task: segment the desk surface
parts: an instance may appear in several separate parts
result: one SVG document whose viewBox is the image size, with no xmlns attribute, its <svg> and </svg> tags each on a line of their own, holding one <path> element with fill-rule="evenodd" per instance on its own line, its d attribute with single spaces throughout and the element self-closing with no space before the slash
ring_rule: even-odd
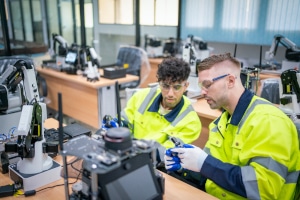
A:
<svg viewBox="0 0 300 200">
<path fill-rule="evenodd" d="M 222 112 L 218 109 L 211 109 L 205 99 L 201 98 L 203 99 L 197 99 L 197 101 L 192 104 L 199 117 L 202 117 L 213 120 L 220 116 Z"/>
<path fill-rule="evenodd" d="M 163 173 L 163 175 L 165 178 L 165 193 L 163 198 L 164 200 L 185 199 L 198 199 L 213 200 L 218 199 L 202 191 L 183 182 L 167 174 Z M 38 192 L 34 196 L 26 197 L 26 199 L 39 200 L 41 199 L 46 200 L 51 200 L 55 199 L 57 200 L 61 200 L 65 199 L 65 194 L 64 183 L 63 179 L 54 182 L 36 190 L 38 191 L 43 188 L 46 188 L 50 186 L 54 186 L 59 184 L 61 185 Z M 7 174 L 0 174 L 0 186 L 2 186 L 13 183 Z M 50 118 L 45 121 L 45 128 L 58 128 L 58 122 L 54 119 Z M 21 199 L 25 199 L 24 195 L 17 197 L 9 197 L 1 198 L 6 200 Z M 56 162 L 62 163 L 61 157 L 59 156 L 55 157 Z M 69 179 L 69 183 L 73 183 L 75 179 Z M 69 189 L 69 190 L 71 194 L 71 189 Z"/>
<path fill-rule="evenodd" d="M 53 69 L 38 67 L 37 66 L 37 71 L 42 74 L 57 77 L 55 78 L 60 78 L 71 82 L 83 85 L 88 87 L 97 88 L 114 85 L 117 79 L 119 84 L 138 80 L 139 78 L 138 76 L 130 75 L 131 74 L 126 74 L 126 77 L 122 78 L 114 79 L 109 79 L 101 77 L 100 76 L 100 80 L 98 81 L 93 82 L 87 81 L 87 78 L 82 76 L 83 75 L 74 75 L 68 74 L 64 72 L 60 72 Z M 102 74 L 102 70 L 100 68 L 100 74 Z"/>
</svg>

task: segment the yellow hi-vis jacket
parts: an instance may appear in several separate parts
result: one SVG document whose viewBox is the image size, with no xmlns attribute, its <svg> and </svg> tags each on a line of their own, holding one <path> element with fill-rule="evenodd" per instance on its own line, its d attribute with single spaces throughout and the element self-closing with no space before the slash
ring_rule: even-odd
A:
<svg viewBox="0 0 300 200">
<path fill-rule="evenodd" d="M 200 172 L 203 175 L 207 178 L 205 185 L 206 192 L 221 199 L 236 199 L 289 200 L 294 198 L 296 183 L 299 175 L 300 165 L 300 156 L 298 134 L 294 123 L 279 109 L 267 101 L 252 94 L 250 91 L 246 90 L 241 97 L 235 110 L 232 116 L 225 110 L 221 116 L 210 124 L 209 129 L 210 129 L 209 138 L 204 150 L 209 154 L 204 163 Z"/>
<path fill-rule="evenodd" d="M 191 143 L 199 137 L 202 125 L 198 116 L 187 97 L 183 96 L 181 100 L 173 110 L 167 114 L 162 116 L 158 111 L 162 99 L 162 95 L 160 89 L 156 87 L 152 88 L 146 88 L 136 92 L 129 100 L 125 109 L 121 113 L 123 123 L 128 127 L 133 135 L 135 139 L 145 139 L 154 140 L 161 144 L 163 147 L 168 148 L 174 147 L 174 143 L 169 140 L 169 137 L 174 137 L 185 143 Z"/>
</svg>

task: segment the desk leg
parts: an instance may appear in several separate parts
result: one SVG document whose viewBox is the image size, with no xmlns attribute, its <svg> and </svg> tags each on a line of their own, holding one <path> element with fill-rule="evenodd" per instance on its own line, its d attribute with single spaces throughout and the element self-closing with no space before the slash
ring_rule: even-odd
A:
<svg viewBox="0 0 300 200">
<path fill-rule="evenodd" d="M 108 86 L 100 88 L 99 87 L 98 94 L 98 108 L 99 124 L 99 128 L 101 127 L 102 123 L 102 119 L 104 116 L 105 115 L 110 115 L 113 117 L 117 117 L 116 114 L 117 116 L 116 100 L 115 87 L 113 84 L 112 86 Z"/>
</svg>

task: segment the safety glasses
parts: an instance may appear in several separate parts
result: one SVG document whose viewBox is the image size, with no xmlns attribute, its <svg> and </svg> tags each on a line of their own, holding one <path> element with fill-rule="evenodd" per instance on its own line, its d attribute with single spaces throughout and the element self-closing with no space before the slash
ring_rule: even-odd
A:
<svg viewBox="0 0 300 200">
<path fill-rule="evenodd" d="M 226 77 L 230 75 L 231 74 L 226 74 L 224 75 L 223 75 L 216 77 L 211 80 L 203 80 L 200 84 L 199 82 L 199 86 L 201 89 L 205 89 L 208 90 L 215 81 L 216 83 L 216 81 Z"/>
<path fill-rule="evenodd" d="M 181 90 L 185 85 L 186 87 L 186 82 L 184 83 L 172 85 L 161 82 L 159 83 L 161 90 L 166 92 L 170 90 L 172 87 L 173 91 L 173 92 L 177 92 L 181 91 Z"/>
</svg>

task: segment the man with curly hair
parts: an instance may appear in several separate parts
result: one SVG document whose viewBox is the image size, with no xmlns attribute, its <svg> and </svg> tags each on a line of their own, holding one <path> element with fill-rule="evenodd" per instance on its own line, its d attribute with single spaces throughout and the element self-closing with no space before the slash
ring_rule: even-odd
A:
<svg viewBox="0 0 300 200">
<path fill-rule="evenodd" d="M 191 143 L 199 137 L 202 126 L 199 118 L 192 106 L 189 99 L 184 95 L 189 85 L 188 78 L 190 74 L 190 68 L 189 64 L 181 59 L 171 57 L 163 60 L 159 67 L 156 75 L 159 85 L 158 87 L 148 88 L 142 89 L 135 93 L 129 100 L 125 108 L 121 113 L 123 125 L 129 128 L 135 139 L 149 139 L 157 141 L 160 145 L 158 149 L 162 159 L 166 148 L 174 147 L 174 143 L 169 139 L 172 137 L 183 143 Z"/>
</svg>

